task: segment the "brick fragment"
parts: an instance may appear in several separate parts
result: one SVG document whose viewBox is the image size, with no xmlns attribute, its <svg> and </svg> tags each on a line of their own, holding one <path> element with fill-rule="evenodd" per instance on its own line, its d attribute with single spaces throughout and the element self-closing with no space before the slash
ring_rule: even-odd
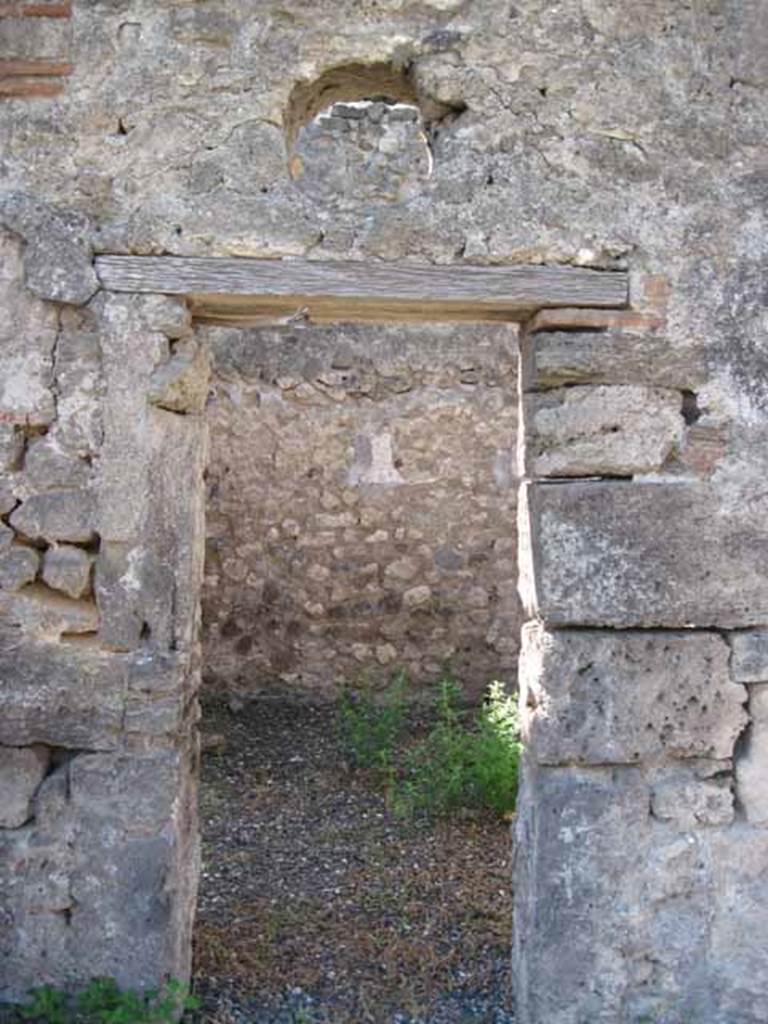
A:
<svg viewBox="0 0 768 1024">
<path fill-rule="evenodd" d="M 60 95 L 64 90 L 63 84 L 60 80 L 50 79 L 0 78 L 0 99 L 19 98 L 53 98 Z"/>
<path fill-rule="evenodd" d="M 11 58 L 9 59 L 0 59 L 0 78 L 15 77 L 61 77 L 71 75 L 74 70 L 74 65 L 68 62 L 44 59 L 27 59 Z"/>
<path fill-rule="evenodd" d="M 60 3 L 12 3 L 0 4 L 0 18 L 36 18 L 69 19 L 72 14 L 72 5 L 68 2 Z"/>
</svg>

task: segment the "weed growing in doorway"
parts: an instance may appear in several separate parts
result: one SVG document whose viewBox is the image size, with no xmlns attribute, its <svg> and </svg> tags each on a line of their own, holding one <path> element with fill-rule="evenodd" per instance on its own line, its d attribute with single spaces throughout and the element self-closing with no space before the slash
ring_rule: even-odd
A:
<svg viewBox="0 0 768 1024">
<path fill-rule="evenodd" d="M 402 740 L 406 719 L 406 677 L 401 673 L 396 676 L 381 702 L 376 703 L 368 690 L 355 697 L 347 690 L 340 701 L 339 720 L 341 744 L 352 766 L 379 769 L 387 787 L 390 805 L 398 816 L 446 816 L 465 808 L 486 809 L 502 815 L 510 813 L 515 807 L 521 751 L 517 705 L 499 682 L 492 683 L 479 710 L 473 714 L 461 706 L 461 687 L 449 675 L 439 682 L 434 705 L 433 723 L 426 736 L 408 746 Z"/>
<path fill-rule="evenodd" d="M 520 756 L 522 749 L 519 737 L 518 713 L 514 699 L 507 695 L 501 682 L 491 683 L 480 710 L 473 716 L 459 709 L 461 690 L 452 679 L 441 681 L 436 704 L 436 722 L 426 737 L 406 752 L 392 795 L 392 804 L 396 812 L 405 815 L 420 813 L 448 816 L 462 808 L 486 809 L 505 815 L 515 809 Z"/>
<path fill-rule="evenodd" d="M 353 767 L 388 771 L 393 762 L 395 752 L 403 736 L 407 715 L 406 695 L 407 678 L 404 672 L 395 673 L 390 685 L 379 702 L 375 699 L 368 683 L 355 692 L 348 687 L 344 688 L 339 703 L 338 722 L 340 741 L 346 758 Z"/>
</svg>

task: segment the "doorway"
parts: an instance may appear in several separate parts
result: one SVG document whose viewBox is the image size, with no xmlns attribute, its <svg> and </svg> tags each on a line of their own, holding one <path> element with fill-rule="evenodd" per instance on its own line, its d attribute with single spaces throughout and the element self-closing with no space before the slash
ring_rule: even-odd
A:
<svg viewBox="0 0 768 1024">
<path fill-rule="evenodd" d="M 387 706 L 392 676 L 407 679 L 405 749 L 429 728 L 435 696 L 447 673 L 463 686 L 463 702 L 475 706 L 491 679 L 514 688 L 521 617 L 517 596 L 516 527 L 517 329 L 515 324 L 339 324 L 240 328 L 200 326 L 197 333 L 211 353 L 206 573 L 203 589 L 203 764 L 201 798 L 203 865 L 197 938 L 197 984 L 211 1013 L 231 1003 L 258 1020 L 347 1021 L 484 1020 L 507 1005 L 511 903 L 508 822 L 498 815 L 466 811 L 443 818 L 397 814 L 386 780 L 369 765 L 352 767 L 339 727 L 339 699 L 342 684 Z"/>
</svg>

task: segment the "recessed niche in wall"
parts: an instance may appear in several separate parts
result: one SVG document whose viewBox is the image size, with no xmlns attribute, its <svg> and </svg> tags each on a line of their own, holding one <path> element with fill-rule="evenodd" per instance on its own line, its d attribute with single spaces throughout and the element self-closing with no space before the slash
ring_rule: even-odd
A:
<svg viewBox="0 0 768 1024">
<path fill-rule="evenodd" d="M 337 103 L 319 114 L 300 130 L 289 163 L 291 176 L 301 190 L 316 199 L 328 202 L 396 202 L 409 198 L 418 192 L 431 173 L 432 159 L 420 112 L 416 106 L 384 100 L 364 100 L 350 103 Z"/>
<path fill-rule="evenodd" d="M 313 82 L 297 84 L 291 97 L 285 118 L 289 171 L 292 179 L 304 193 L 323 203 L 345 205 L 404 201 L 418 193 L 432 173 L 432 155 L 429 143 L 430 125 L 444 116 L 446 109 L 429 99 L 418 95 L 407 73 L 382 65 L 349 65 L 329 70 Z"/>
</svg>

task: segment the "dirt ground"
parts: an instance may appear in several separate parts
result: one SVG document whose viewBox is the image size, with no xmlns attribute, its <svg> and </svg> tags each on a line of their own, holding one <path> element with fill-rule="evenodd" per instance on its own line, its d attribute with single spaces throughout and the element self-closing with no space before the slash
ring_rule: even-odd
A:
<svg viewBox="0 0 768 1024">
<path fill-rule="evenodd" d="M 200 801 L 203 842 L 203 867 L 196 938 L 195 991 L 203 1002 L 194 1024 L 507 1024 L 513 1020 L 509 1005 L 508 977 L 511 919 L 509 824 L 493 817 L 473 815 L 440 822 L 399 820 L 388 810 L 380 779 L 346 767 L 335 729 L 335 706 L 293 699 L 258 698 L 233 712 L 225 701 L 206 702 L 202 730 L 206 739 Z"/>
</svg>

